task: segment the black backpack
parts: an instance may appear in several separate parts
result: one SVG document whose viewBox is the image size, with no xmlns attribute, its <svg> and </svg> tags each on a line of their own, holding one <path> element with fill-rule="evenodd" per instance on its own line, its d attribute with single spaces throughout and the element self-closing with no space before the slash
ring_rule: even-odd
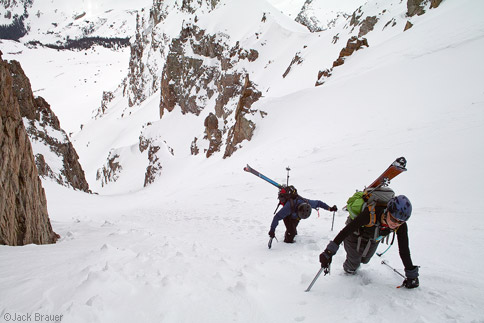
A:
<svg viewBox="0 0 484 323">
<path fill-rule="evenodd" d="M 281 205 L 285 205 L 288 201 L 293 200 L 295 200 L 298 196 L 297 190 L 294 186 L 290 185 L 291 186 L 285 186 L 280 189 L 278 195 L 278 199 Z"/>
</svg>

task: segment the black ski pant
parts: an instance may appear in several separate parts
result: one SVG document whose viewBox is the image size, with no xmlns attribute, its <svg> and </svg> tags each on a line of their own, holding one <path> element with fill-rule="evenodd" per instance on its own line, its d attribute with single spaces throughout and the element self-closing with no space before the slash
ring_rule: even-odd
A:
<svg viewBox="0 0 484 323">
<path fill-rule="evenodd" d="M 365 264 L 368 263 L 377 250 L 379 242 L 368 238 L 362 237 L 354 233 L 353 233 L 344 239 L 344 246 L 346 253 L 346 259 L 343 265 L 344 271 L 350 273 L 354 273 L 359 267 L 361 263 Z"/>
<path fill-rule="evenodd" d="M 288 216 L 283 219 L 283 220 L 286 227 L 285 237 L 284 242 L 289 243 L 293 243 L 294 239 L 297 234 L 297 228 L 299 221 L 299 219 L 294 219 Z"/>
</svg>

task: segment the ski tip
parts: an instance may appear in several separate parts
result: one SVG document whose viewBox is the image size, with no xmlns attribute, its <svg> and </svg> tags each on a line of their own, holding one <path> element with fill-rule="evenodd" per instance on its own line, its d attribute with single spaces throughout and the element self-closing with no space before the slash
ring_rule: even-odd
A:
<svg viewBox="0 0 484 323">
<path fill-rule="evenodd" d="M 406 158 L 402 156 L 402 157 L 397 158 L 394 162 L 393 165 L 397 166 L 403 169 L 404 170 L 406 170 L 406 166 L 407 162 Z"/>
</svg>

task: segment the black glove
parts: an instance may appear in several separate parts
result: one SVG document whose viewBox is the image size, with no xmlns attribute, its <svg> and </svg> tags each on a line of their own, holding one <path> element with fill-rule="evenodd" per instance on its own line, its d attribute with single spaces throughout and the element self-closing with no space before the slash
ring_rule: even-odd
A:
<svg viewBox="0 0 484 323">
<path fill-rule="evenodd" d="M 335 242 L 331 241 L 330 242 L 324 252 L 320 254 L 319 259 L 321 263 L 321 267 L 324 268 L 328 268 L 331 263 L 332 259 L 332 257 L 337 251 L 339 247 Z"/>
<path fill-rule="evenodd" d="M 330 210 L 328 211 L 334 212 L 338 211 L 338 209 L 336 205 L 334 205 L 328 209 Z"/>
<path fill-rule="evenodd" d="M 419 279 L 417 278 L 407 278 L 403 281 L 402 286 L 410 289 L 411 289 L 419 287 Z"/>
<path fill-rule="evenodd" d="M 417 266 L 413 266 L 413 267 L 406 269 L 408 268 L 405 269 L 406 279 L 403 281 L 402 286 L 411 289 L 418 287 L 419 287 L 419 278 L 418 280 L 419 272 L 419 267 Z"/>
<path fill-rule="evenodd" d="M 320 254 L 319 259 L 322 268 L 328 268 L 332 261 L 332 255 L 325 250 L 324 252 Z"/>
<path fill-rule="evenodd" d="M 268 234 L 269 234 L 270 237 L 273 238 L 275 237 L 275 230 L 273 230 L 271 229 Z"/>
</svg>

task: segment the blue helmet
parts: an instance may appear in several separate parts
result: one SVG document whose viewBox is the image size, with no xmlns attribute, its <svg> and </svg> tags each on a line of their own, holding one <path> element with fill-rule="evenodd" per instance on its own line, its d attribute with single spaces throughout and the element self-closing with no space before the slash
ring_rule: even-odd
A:
<svg viewBox="0 0 484 323">
<path fill-rule="evenodd" d="M 412 206 L 409 200 L 406 196 L 402 195 L 399 195 L 394 197 L 388 202 L 387 207 L 387 212 L 388 210 L 395 219 L 402 221 L 406 221 L 410 218 L 412 210 Z"/>
</svg>

